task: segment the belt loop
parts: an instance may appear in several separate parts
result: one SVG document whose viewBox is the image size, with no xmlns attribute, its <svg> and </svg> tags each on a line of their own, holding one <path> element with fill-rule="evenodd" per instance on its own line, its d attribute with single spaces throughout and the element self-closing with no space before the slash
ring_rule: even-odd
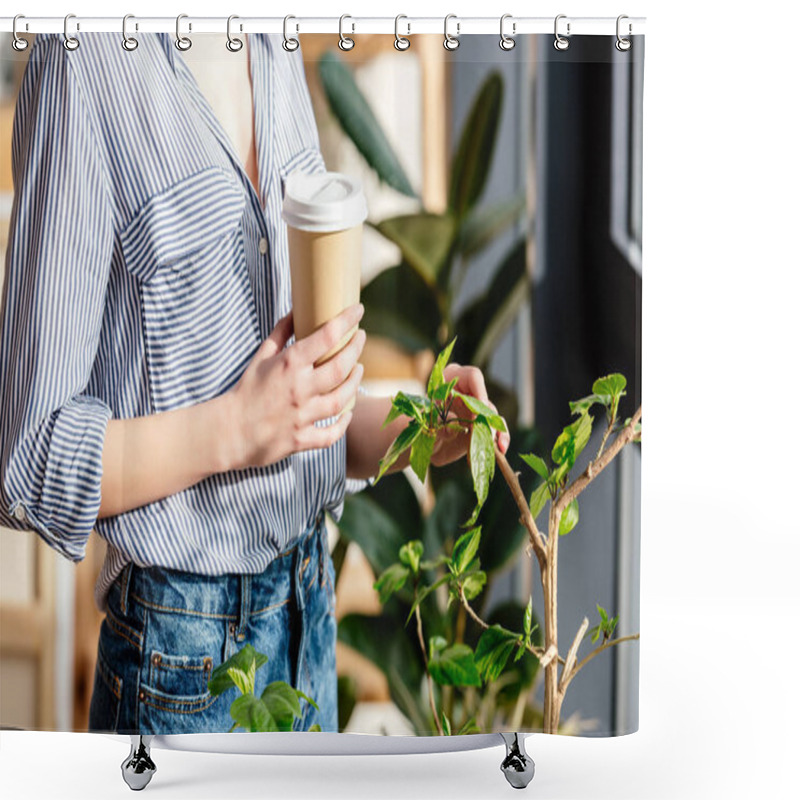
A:
<svg viewBox="0 0 800 800">
<path fill-rule="evenodd" d="M 120 580 L 120 609 L 123 614 L 127 614 L 128 600 L 128 595 L 130 583 L 130 577 L 133 566 L 133 562 L 127 562 L 121 573 Z"/>
</svg>

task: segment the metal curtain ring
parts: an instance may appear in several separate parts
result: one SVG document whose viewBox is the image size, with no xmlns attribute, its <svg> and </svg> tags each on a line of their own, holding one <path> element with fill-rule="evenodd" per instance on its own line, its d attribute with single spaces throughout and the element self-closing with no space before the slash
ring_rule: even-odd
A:
<svg viewBox="0 0 800 800">
<path fill-rule="evenodd" d="M 512 35 L 510 36 L 504 32 L 504 24 L 506 19 L 512 18 L 512 14 L 503 14 L 500 20 L 500 40 L 499 44 L 500 48 L 507 52 L 515 47 L 515 41 L 513 37 L 516 33 L 516 23 L 512 21 Z"/>
<path fill-rule="evenodd" d="M 406 15 L 402 14 L 395 17 L 395 38 L 394 47 L 399 51 L 404 51 L 408 49 L 411 43 L 409 38 L 404 37 L 399 36 L 399 21 L 402 19 L 407 19 Z M 407 23 L 408 32 L 410 35 L 410 23 Z"/>
<path fill-rule="evenodd" d="M 450 19 L 457 19 L 456 14 L 449 14 L 445 17 L 444 24 L 444 37 L 443 44 L 444 48 L 450 51 L 456 50 L 460 44 L 458 37 L 460 33 L 460 22 L 456 21 L 456 36 L 450 35 L 448 31 L 448 24 Z"/>
<path fill-rule="evenodd" d="M 123 17 L 122 30 L 122 47 L 128 52 L 135 50 L 138 46 L 138 41 L 136 38 L 128 36 L 127 31 L 127 21 L 135 16 L 131 14 L 128 14 Z M 135 28 L 138 30 L 138 23 Z"/>
<path fill-rule="evenodd" d="M 298 49 L 299 45 L 299 40 L 293 37 L 289 37 L 287 31 L 289 20 L 293 20 L 297 18 L 291 15 L 287 15 L 284 19 L 283 30 L 283 47 L 287 52 L 292 52 Z M 295 27 L 297 32 L 299 28 L 296 23 Z"/>
<path fill-rule="evenodd" d="M 72 51 L 76 50 L 79 45 L 78 39 L 68 34 L 68 22 L 70 18 L 75 18 L 76 14 L 67 14 L 64 19 L 64 46 L 67 50 Z M 76 30 L 79 30 L 79 23 L 76 23 Z"/>
<path fill-rule="evenodd" d="M 228 51 L 234 53 L 240 51 L 243 46 L 243 42 L 241 38 L 231 36 L 231 21 L 240 18 L 236 15 L 232 15 L 228 17 L 227 24 L 227 38 L 226 47 Z"/>
<path fill-rule="evenodd" d="M 555 37 L 554 44 L 555 50 L 564 51 L 568 49 L 570 45 L 569 39 L 566 38 L 560 35 L 558 31 L 558 24 L 560 19 L 567 19 L 566 15 L 562 14 L 556 15 L 554 26 L 554 31 Z M 567 21 L 567 36 L 570 36 L 570 23 Z"/>
<path fill-rule="evenodd" d="M 623 38 L 620 33 L 620 24 L 623 19 L 629 19 L 627 15 L 621 15 L 617 18 L 616 33 L 617 40 L 615 44 L 616 48 L 621 52 L 625 52 L 631 49 L 632 41 L 628 38 Z M 630 36 L 632 29 L 630 21 L 628 24 L 628 33 Z"/>
<path fill-rule="evenodd" d="M 352 19 L 351 15 L 345 14 L 340 17 L 339 24 L 339 48 L 344 51 L 352 50 L 355 44 L 354 40 L 352 38 L 344 36 L 343 31 L 343 24 L 345 19 Z M 353 22 L 352 27 L 352 32 L 355 33 L 355 25 Z"/>
<path fill-rule="evenodd" d="M 29 41 L 18 36 L 17 27 L 17 20 L 25 18 L 24 15 L 18 14 L 13 18 L 12 31 L 13 35 L 12 46 L 16 51 L 21 52 L 25 50 L 29 45 Z M 26 31 L 27 29 L 27 22 L 26 24 Z"/>
<path fill-rule="evenodd" d="M 186 51 L 192 47 L 192 41 L 187 37 L 182 35 L 180 31 L 180 23 L 181 19 L 187 18 L 188 14 L 179 14 L 176 19 L 176 35 L 175 46 L 182 51 Z M 189 29 L 191 32 L 191 22 L 189 25 Z"/>
</svg>

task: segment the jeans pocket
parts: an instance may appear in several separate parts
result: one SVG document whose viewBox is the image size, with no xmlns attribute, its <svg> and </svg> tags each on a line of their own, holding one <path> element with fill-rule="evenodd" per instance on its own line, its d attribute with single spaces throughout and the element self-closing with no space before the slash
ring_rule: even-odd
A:
<svg viewBox="0 0 800 800">
<path fill-rule="evenodd" d="M 89 730 L 116 732 L 119 724 L 119 715 L 123 684 L 121 677 L 109 666 L 101 646 L 99 645 L 89 713 Z"/>
<path fill-rule="evenodd" d="M 219 664 L 224 644 L 224 623 L 215 619 L 188 615 L 148 612 L 144 650 L 144 661 L 141 669 L 138 698 L 139 702 L 139 718 L 142 733 L 157 734 L 207 732 L 226 730 L 216 719 L 218 697 L 211 694 L 208 688 L 208 682 L 214 668 Z"/>
</svg>

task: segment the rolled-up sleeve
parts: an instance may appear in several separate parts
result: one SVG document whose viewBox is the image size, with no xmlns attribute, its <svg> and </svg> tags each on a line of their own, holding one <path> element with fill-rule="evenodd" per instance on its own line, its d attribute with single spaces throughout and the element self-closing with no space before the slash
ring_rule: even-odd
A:
<svg viewBox="0 0 800 800">
<path fill-rule="evenodd" d="M 35 531 L 49 544 L 72 561 L 81 560 L 100 509 L 103 444 L 112 409 L 86 391 L 97 352 L 114 241 L 114 225 L 108 176 L 83 93 L 67 52 L 56 35 L 36 39 L 24 77 L 16 107 L 12 139 L 12 169 L 14 189 L 0 324 L 0 525 Z"/>
</svg>

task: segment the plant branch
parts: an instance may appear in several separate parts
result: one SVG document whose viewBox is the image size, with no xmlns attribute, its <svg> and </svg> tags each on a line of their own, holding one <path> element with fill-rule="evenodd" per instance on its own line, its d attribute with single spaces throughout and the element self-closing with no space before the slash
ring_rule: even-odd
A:
<svg viewBox="0 0 800 800">
<path fill-rule="evenodd" d="M 530 511 L 529 506 L 521 487 L 518 477 L 518 473 L 514 471 L 495 440 L 493 444 L 495 456 L 497 463 L 521 513 L 520 522 L 527 529 L 531 545 L 537 557 L 541 569 L 544 569 L 547 562 L 547 555 L 543 538 Z"/>
<path fill-rule="evenodd" d="M 589 484 L 604 470 L 619 453 L 623 447 L 632 441 L 637 435 L 635 427 L 642 417 L 642 409 L 640 405 L 628 424 L 621 430 L 609 448 L 603 453 L 601 457 L 591 462 L 586 469 L 561 495 L 556 503 L 556 508 L 561 512 L 586 489 Z"/>
<path fill-rule="evenodd" d="M 419 605 L 416 606 L 415 613 L 417 624 L 417 633 L 422 651 L 428 685 L 429 693 L 430 706 L 439 735 L 443 737 L 444 733 L 436 708 L 435 703 L 433 681 L 428 669 L 428 661 L 427 652 L 422 629 L 421 613 L 420 615 Z"/>
<path fill-rule="evenodd" d="M 465 597 L 461 584 L 458 584 L 459 595 L 462 606 L 473 620 L 482 628 L 486 630 L 490 627 L 474 610 Z M 545 654 L 544 650 L 534 645 L 525 645 L 518 641 L 517 647 L 524 647 L 540 661 L 544 658 Z M 559 662 L 563 664 L 563 659 L 559 658 Z"/>
<path fill-rule="evenodd" d="M 589 625 L 589 620 L 585 616 L 568 652 L 564 666 L 562 670 L 561 679 L 559 683 L 559 691 L 563 697 L 571 675 L 576 663 L 578 649 Z"/>
<path fill-rule="evenodd" d="M 637 633 L 606 641 L 597 647 L 587 655 L 584 659 L 577 663 L 564 683 L 563 688 L 560 689 L 563 693 L 569 684 L 582 668 L 588 664 L 593 658 L 603 651 L 626 641 L 638 640 L 640 635 Z"/>
</svg>

